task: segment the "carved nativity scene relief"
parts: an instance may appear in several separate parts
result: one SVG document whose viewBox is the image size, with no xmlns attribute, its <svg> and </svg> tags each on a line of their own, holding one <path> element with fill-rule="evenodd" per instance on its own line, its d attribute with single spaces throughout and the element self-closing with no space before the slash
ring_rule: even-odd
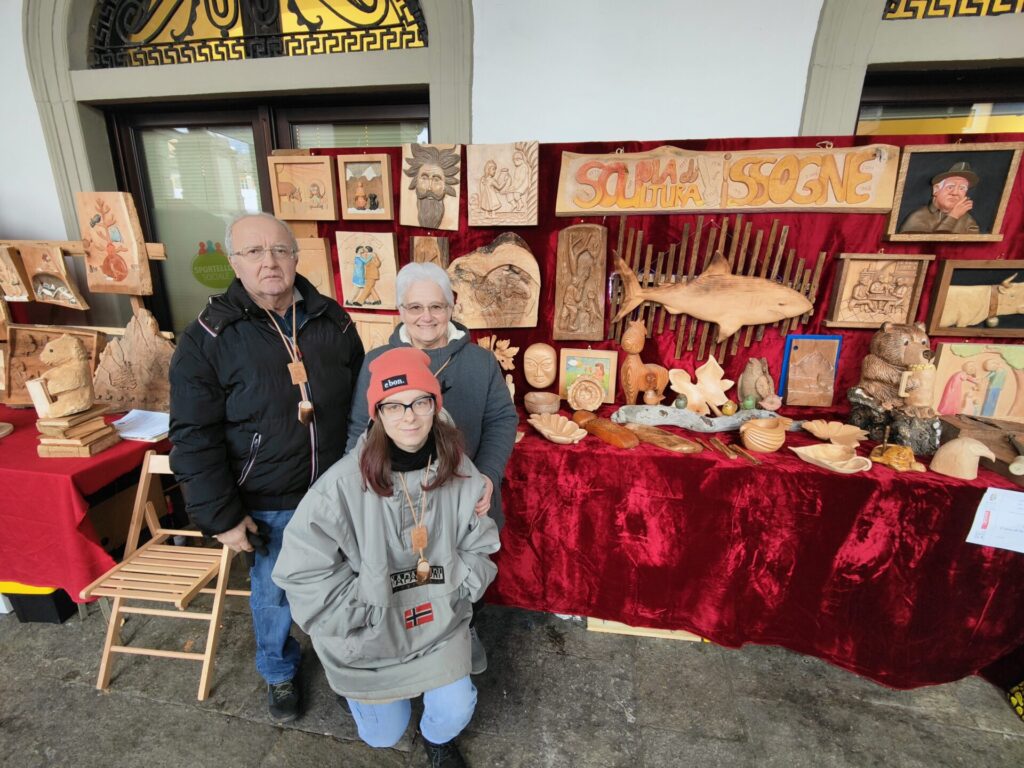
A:
<svg viewBox="0 0 1024 768">
<path fill-rule="evenodd" d="M 372 309 L 396 309 L 396 287 L 397 263 L 394 233 L 345 232 L 339 231 L 336 235 L 339 264 L 345 307 L 364 307 Z"/>
<path fill-rule="evenodd" d="M 831 327 L 866 328 L 879 328 L 885 321 L 900 324 L 912 323 L 915 319 L 928 264 L 936 257 L 929 255 L 902 254 L 890 256 L 875 254 L 857 254 L 843 253 L 840 257 L 838 278 L 825 325 Z"/>
<path fill-rule="evenodd" d="M 600 340 L 604 338 L 604 319 L 607 235 L 607 228 L 601 225 L 583 224 L 569 227 L 560 231 L 558 237 L 555 296 L 556 300 L 553 334 L 555 340 Z"/>
<path fill-rule="evenodd" d="M 26 274 L 36 301 L 84 311 L 90 307 L 79 292 L 73 278 L 69 275 L 62 250 L 58 246 L 46 245 L 35 245 L 21 244 L 19 248 Z"/>
<path fill-rule="evenodd" d="M 77 216 L 85 252 L 88 286 L 91 291 L 137 295 L 151 295 L 153 291 L 146 246 L 134 203 L 130 194 L 119 192 L 78 192 L 76 199 Z"/>
<path fill-rule="evenodd" d="M 532 226 L 537 224 L 538 176 L 538 142 L 517 142 L 513 144 L 467 145 L 467 172 L 468 226 Z"/>
<path fill-rule="evenodd" d="M 12 246 L 0 246 L 0 293 L 5 301 L 30 301 L 33 297 L 30 288 L 30 284 L 23 267 L 17 249 Z"/>
<path fill-rule="evenodd" d="M 447 270 L 457 297 L 453 317 L 470 329 L 487 328 L 536 327 L 540 289 L 540 270 L 536 260 L 525 241 L 515 233 L 503 233 L 491 243 L 453 261 Z"/>
<path fill-rule="evenodd" d="M 457 230 L 459 225 L 460 179 L 461 169 L 461 145 L 432 145 L 404 144 L 403 149 L 403 174 L 411 180 L 406 184 L 402 184 L 400 203 L 400 224 L 404 226 L 422 227 L 432 229 Z"/>
<path fill-rule="evenodd" d="M 174 349 L 172 342 L 162 336 L 157 322 L 151 312 L 138 308 L 127 325 L 123 336 L 110 341 L 101 353 L 93 378 L 96 402 L 111 406 L 110 411 L 124 411 L 135 409 L 169 412 L 169 368 Z"/>
</svg>

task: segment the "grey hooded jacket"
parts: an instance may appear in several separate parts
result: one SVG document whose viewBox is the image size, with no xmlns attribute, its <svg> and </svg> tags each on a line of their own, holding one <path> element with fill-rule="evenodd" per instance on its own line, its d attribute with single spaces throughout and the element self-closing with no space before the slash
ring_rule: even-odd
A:
<svg viewBox="0 0 1024 768">
<path fill-rule="evenodd" d="M 294 620 L 311 638 L 333 691 L 352 699 L 378 702 L 411 697 L 458 680 L 470 673 L 469 625 L 473 602 L 481 598 L 498 571 L 488 556 L 499 549 L 498 531 L 493 519 L 476 516 L 473 509 L 483 489 L 482 476 L 464 455 L 458 475 L 440 488 L 428 492 L 424 523 L 428 530 L 428 546 L 424 553 L 432 568 L 429 582 L 418 587 L 414 577 L 418 554 L 411 549 L 412 515 L 396 472 L 393 477 L 395 493 L 386 498 L 364 488 L 358 464 L 363 442 L 332 467 L 311 487 L 286 528 L 282 549 L 273 572 L 273 580 L 286 592 Z M 404 473 L 409 492 L 419 515 L 424 469 Z"/>
</svg>

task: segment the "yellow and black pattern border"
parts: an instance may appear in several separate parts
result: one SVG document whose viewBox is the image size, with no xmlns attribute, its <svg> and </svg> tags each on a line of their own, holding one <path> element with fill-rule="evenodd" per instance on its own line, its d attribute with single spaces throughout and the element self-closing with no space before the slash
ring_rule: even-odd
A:
<svg viewBox="0 0 1024 768">
<path fill-rule="evenodd" d="M 1024 0 L 888 0 L 883 11 L 883 20 L 895 20 L 994 16 L 1024 12 Z"/>
</svg>

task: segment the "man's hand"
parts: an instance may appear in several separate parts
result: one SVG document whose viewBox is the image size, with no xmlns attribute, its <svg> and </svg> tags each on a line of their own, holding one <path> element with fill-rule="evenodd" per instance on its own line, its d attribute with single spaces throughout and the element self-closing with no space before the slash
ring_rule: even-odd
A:
<svg viewBox="0 0 1024 768">
<path fill-rule="evenodd" d="M 956 219 L 960 219 L 973 208 L 973 201 L 969 198 L 963 198 L 953 206 L 948 215 Z"/>
<path fill-rule="evenodd" d="M 236 552 L 252 552 L 253 548 L 247 539 L 247 532 L 250 531 L 254 533 L 258 531 L 257 525 L 250 516 L 247 515 L 236 527 L 222 533 L 214 535 L 216 539 L 225 546 Z"/>
<path fill-rule="evenodd" d="M 476 515 L 481 517 L 486 515 L 491 505 L 491 499 L 493 492 L 493 484 L 491 480 L 487 475 L 483 475 L 484 485 L 484 490 L 474 509 Z"/>
</svg>

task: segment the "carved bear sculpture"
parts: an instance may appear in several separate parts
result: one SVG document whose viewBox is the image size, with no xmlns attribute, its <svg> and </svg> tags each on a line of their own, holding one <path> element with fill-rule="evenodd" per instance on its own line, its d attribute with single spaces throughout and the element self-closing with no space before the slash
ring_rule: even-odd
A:
<svg viewBox="0 0 1024 768">
<path fill-rule="evenodd" d="M 78 413 L 89 409 L 93 404 L 94 394 L 88 353 L 80 340 L 70 335 L 65 334 L 47 344 L 39 358 L 48 368 L 39 378 L 26 382 L 39 418 L 53 418 Z"/>
<path fill-rule="evenodd" d="M 914 417 L 929 418 L 935 415 L 931 406 L 910 405 L 898 393 L 904 374 L 909 371 L 918 370 L 927 365 L 933 356 L 924 323 L 899 324 L 885 322 L 871 340 L 869 353 L 861 363 L 861 378 L 857 385 L 878 402 L 884 410 L 901 410 Z"/>
</svg>

